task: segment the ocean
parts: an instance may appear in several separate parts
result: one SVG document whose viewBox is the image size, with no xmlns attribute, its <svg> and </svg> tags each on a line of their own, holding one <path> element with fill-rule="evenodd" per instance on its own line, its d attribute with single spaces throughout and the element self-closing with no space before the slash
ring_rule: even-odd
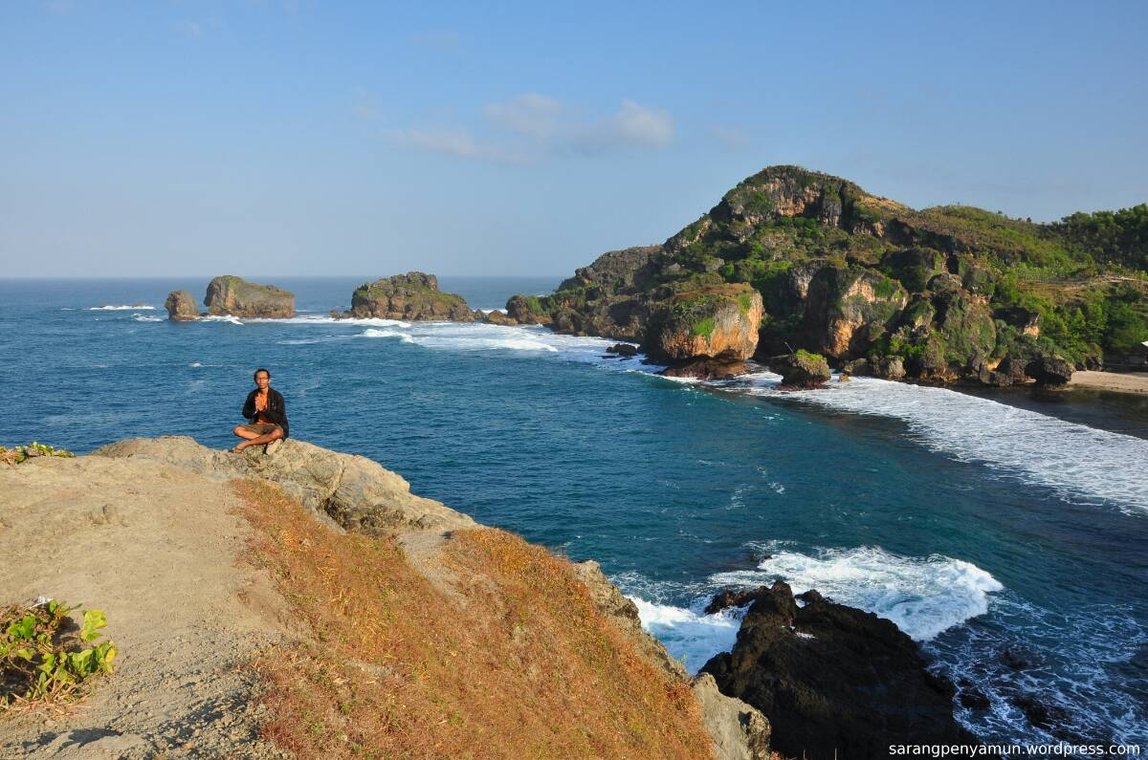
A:
<svg viewBox="0 0 1148 760">
<path fill-rule="evenodd" d="M 287 401 L 293 438 L 372 458 L 410 480 L 413 490 L 577 560 L 594 559 L 638 606 L 646 627 L 692 670 L 734 642 L 740 611 L 703 615 L 704 605 L 717 590 L 785 581 L 889 618 L 921 644 L 933 667 L 956 682 L 967 704 L 958 703 L 956 718 L 986 742 L 1049 742 L 1072 736 L 1090 743 L 1148 743 L 1148 412 L 1143 399 L 1099 393 L 961 392 L 858 378 L 814 391 L 783 393 L 770 373 L 710 385 L 666 380 L 638 361 L 606 357 L 607 340 L 553 335 L 544 328 L 330 319 L 329 310 L 348 308 L 353 288 L 370 278 L 269 279 L 296 293 L 299 316 L 290 320 L 203 319 L 192 323 L 167 322 L 162 302 L 173 288 L 203 294 L 208 278 L 165 280 L 0 280 L 0 445 L 41 441 L 82 453 L 130 436 L 190 435 L 209 447 L 227 448 L 255 367 L 267 367 Z M 473 308 L 501 308 L 511 293 L 549 293 L 561 278 L 439 278 L 442 289 L 463 294 Z"/>
</svg>

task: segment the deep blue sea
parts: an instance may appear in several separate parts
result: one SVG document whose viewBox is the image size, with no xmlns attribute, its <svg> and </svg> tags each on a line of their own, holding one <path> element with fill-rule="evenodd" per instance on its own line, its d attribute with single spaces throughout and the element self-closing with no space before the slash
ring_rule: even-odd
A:
<svg viewBox="0 0 1148 760">
<path fill-rule="evenodd" d="M 162 302 L 172 288 L 203 294 L 207 278 L 154 281 L 0 281 L 0 445 L 42 441 L 83 453 L 124 437 L 182 434 L 216 448 L 227 448 L 255 367 L 267 367 L 286 398 L 293 436 L 329 448 L 366 455 L 407 478 L 415 491 L 580 560 L 593 557 L 638 604 L 647 627 L 693 670 L 734 641 L 738 614 L 703 615 L 700 610 L 715 591 L 732 586 L 755 586 L 779 578 L 889 618 L 920 642 L 938 670 L 990 700 L 990 709 L 958 708 L 957 717 L 986 741 L 1052 741 L 1017 705 L 1030 698 L 1049 710 L 1058 729 L 1090 742 L 1148 743 L 1148 414 L 1144 400 L 1109 394 L 978 394 L 861 379 L 810 392 L 782 393 L 769 373 L 711 386 L 662 380 L 638 362 L 603 357 L 609 341 L 553 335 L 543 328 L 329 319 L 329 310 L 348 308 L 352 289 L 368 279 L 273 279 L 297 294 L 298 318 L 275 321 L 207 319 L 185 324 L 167 322 Z M 499 308 L 512 293 L 549 293 L 560 279 L 473 279 L 440 277 L 441 288 L 465 295 L 472 307 Z"/>
</svg>

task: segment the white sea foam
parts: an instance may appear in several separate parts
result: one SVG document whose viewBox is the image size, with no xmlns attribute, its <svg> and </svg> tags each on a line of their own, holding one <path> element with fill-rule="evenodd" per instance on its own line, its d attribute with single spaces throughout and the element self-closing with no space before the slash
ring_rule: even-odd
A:
<svg viewBox="0 0 1148 760">
<path fill-rule="evenodd" d="M 206 315 L 198 318 L 199 321 L 210 322 L 222 322 L 237 325 L 243 325 L 239 318 L 232 315 Z"/>
<path fill-rule="evenodd" d="M 990 595 L 1004 588 L 991 574 L 968 562 L 936 554 L 921 558 L 896 555 L 874 546 L 848 549 L 824 549 L 813 555 L 784 550 L 774 552 L 753 571 L 736 571 L 712 576 L 710 580 L 722 586 L 756 587 L 780 579 L 786 581 L 796 594 L 812 589 L 837 602 L 869 611 L 892 621 L 903 631 L 918 641 L 925 641 L 950 628 L 988 611 Z"/>
<path fill-rule="evenodd" d="M 378 329 L 374 328 L 370 328 L 355 336 L 365 338 L 397 338 L 406 343 L 412 343 L 413 340 L 410 334 L 395 330 Z"/>
<path fill-rule="evenodd" d="M 434 350 L 467 352 L 500 351 L 531 352 L 545 354 L 560 354 L 565 358 L 578 359 L 599 358 L 609 341 L 558 335 L 537 328 L 439 322 L 423 322 L 412 324 L 392 322 L 384 329 L 372 327 L 360 333 L 355 337 L 374 338 L 398 338 L 403 342 Z"/>
<path fill-rule="evenodd" d="M 203 366 L 201 362 L 197 361 L 196 361 L 189 363 L 189 367 L 194 368 L 200 368 Z"/>
<path fill-rule="evenodd" d="M 165 321 L 165 318 L 157 316 L 145 315 L 134 313 L 130 316 L 134 321 L 143 322 L 160 322 Z"/>
<path fill-rule="evenodd" d="M 724 610 L 718 614 L 708 615 L 688 609 L 646 601 L 638 597 L 630 597 L 637 607 L 643 627 L 664 644 L 671 655 L 682 661 L 689 672 L 695 673 L 715 654 L 731 650 L 735 642 L 742 614 L 741 610 Z"/>
<path fill-rule="evenodd" d="M 339 325 L 377 327 L 391 327 L 410 328 L 412 323 L 400 320 L 377 318 L 334 318 L 328 315 L 298 314 L 294 317 L 288 318 L 255 318 L 248 320 L 254 322 L 284 324 L 321 325 Z"/>
<path fill-rule="evenodd" d="M 727 588 L 754 588 L 785 579 L 797 594 L 812 588 L 834 601 L 869 611 L 894 622 L 900 629 L 918 641 L 928 641 L 941 632 L 987 612 L 990 599 L 1004 588 L 987 572 L 968 562 L 938 555 L 921 558 L 897 555 L 878 548 L 826 549 L 811 555 L 780 548 L 782 544 L 768 544 L 756 547 L 772 553 L 757 569 L 714 574 L 701 583 L 684 586 L 651 583 L 631 574 L 616 579 L 636 605 L 644 628 L 664 644 L 671 655 L 683 661 L 695 673 L 709 658 L 732 647 L 745 610 L 733 608 L 708 616 L 702 611 L 716 593 Z M 693 600 L 685 607 L 655 601 L 683 594 Z"/>
<path fill-rule="evenodd" d="M 291 339 L 276 341 L 278 345 L 312 345 L 343 340 L 352 337 L 359 337 L 357 336 L 333 335 L 321 337 L 302 339 Z"/>
<path fill-rule="evenodd" d="M 144 304 L 138 304 L 136 305 L 104 305 L 96 307 L 90 307 L 86 310 L 93 311 L 128 311 L 151 310 L 156 310 L 156 306 Z"/>
<path fill-rule="evenodd" d="M 1049 487 L 1065 500 L 1096 499 L 1112 502 L 1127 511 L 1148 512 L 1148 470 L 1142 463 L 1148 460 L 1148 440 L 1089 427 L 955 391 L 866 378 L 856 378 L 848 383 L 830 383 L 825 389 L 792 392 L 785 395 L 814 404 L 861 415 L 879 415 L 905 421 L 913 438 L 927 447 L 961 461 L 981 463 L 1002 475 Z M 760 395 L 774 395 L 779 377 L 768 374 L 748 376 L 722 386 Z"/>
<path fill-rule="evenodd" d="M 331 334 L 317 339 L 288 339 L 277 342 L 286 345 L 303 345 L 346 337 L 365 338 L 395 338 L 401 342 L 435 350 L 469 352 L 496 351 L 530 352 L 542 355 L 556 355 L 563 359 L 626 369 L 633 364 L 602 356 L 612 340 L 555 334 L 542 326 L 508 326 L 479 323 L 431 322 L 406 322 L 392 319 L 364 318 L 335 319 L 327 315 L 299 315 L 288 319 L 246 319 L 245 323 L 322 326 L 326 328 L 351 327 L 368 328 L 352 335 Z M 219 320 L 228 318 L 203 318 Z"/>
</svg>

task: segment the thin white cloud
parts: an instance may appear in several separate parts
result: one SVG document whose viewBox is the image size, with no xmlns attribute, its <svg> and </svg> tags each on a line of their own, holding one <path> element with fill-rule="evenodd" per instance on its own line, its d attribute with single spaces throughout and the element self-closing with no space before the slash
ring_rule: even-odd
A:
<svg viewBox="0 0 1148 760">
<path fill-rule="evenodd" d="M 592 149 L 607 149 L 617 147 L 640 147 L 663 148 L 672 143 L 675 131 L 673 121 L 668 111 L 644 106 L 633 101 L 625 100 L 618 112 L 584 129 L 576 139 L 577 145 Z"/>
<path fill-rule="evenodd" d="M 387 135 L 393 143 L 429 153 L 440 153 L 477 161 L 502 164 L 522 164 L 531 162 L 528 156 L 513 146 L 504 146 L 491 142 L 478 140 L 465 129 L 429 128 L 427 129 L 411 129 L 391 132 Z"/>
<path fill-rule="evenodd" d="M 528 93 L 508 102 L 487 104 L 483 109 L 483 113 L 488 122 L 498 127 L 533 140 L 542 141 L 552 139 L 558 132 L 561 126 L 560 122 L 566 109 L 560 101 L 543 95 Z"/>
<path fill-rule="evenodd" d="M 535 93 L 528 93 L 507 101 L 487 103 L 482 109 L 487 135 L 478 136 L 471 130 L 456 128 L 411 129 L 390 134 L 393 142 L 423 151 L 443 153 L 471 160 L 516 164 L 535 163 L 550 155 L 575 153 L 596 154 L 624 150 L 665 148 L 672 143 L 675 135 L 674 122 L 667 110 L 645 106 L 630 100 L 623 101 L 617 111 L 597 120 L 587 120 L 579 117 L 575 110 L 555 98 Z"/>
</svg>

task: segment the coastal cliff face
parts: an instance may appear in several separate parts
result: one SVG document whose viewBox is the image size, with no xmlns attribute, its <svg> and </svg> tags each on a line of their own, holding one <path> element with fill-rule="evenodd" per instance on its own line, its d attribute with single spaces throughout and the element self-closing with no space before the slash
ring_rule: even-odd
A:
<svg viewBox="0 0 1148 760">
<path fill-rule="evenodd" d="M 44 594 L 104 609 L 120 654 L 118 671 L 97 684 L 84 711 L 7 722 L 0 731 L 0 753 L 27 751 L 61 757 L 243 756 L 264 758 L 378 753 L 384 756 L 623 756 L 767 758 L 768 724 L 755 708 L 717 693 L 707 678 L 694 684 L 660 644 L 641 629 L 635 610 L 592 562 L 578 566 L 411 491 L 405 480 L 370 460 L 287 439 L 273 455 L 212 451 L 185 437 L 122 440 L 85 457 L 0 466 L 0 528 L 23 572 L 0 579 L 0 597 L 16 600 Z"/>
<path fill-rule="evenodd" d="M 252 318 L 290 318 L 295 316 L 295 298 L 292 293 L 272 285 L 257 284 L 232 275 L 224 275 L 212 279 L 208 285 L 204 301 L 209 314 L 218 316 L 227 315 Z"/>
<path fill-rule="evenodd" d="M 384 278 L 362 285 L 353 292 L 350 316 L 358 318 L 379 318 L 418 321 L 430 321 L 439 320 L 463 322 L 475 322 L 476 316 L 460 295 L 440 292 L 436 276 L 417 272 L 410 272 L 405 274 Z"/>
<path fill-rule="evenodd" d="M 1095 368 L 1106 356 L 1129 351 L 1148 336 L 1148 281 L 1125 275 L 1126 267 L 1143 265 L 1142 238 L 1148 214 L 1141 206 L 1114 214 L 1074 215 L 1059 223 L 1042 225 L 962 206 L 918 210 L 869 193 L 850 181 L 792 166 L 774 166 L 748 178 L 727 193 L 714 208 L 660 245 L 609 252 L 562 283 L 549 297 L 512 297 L 507 309 L 519 322 L 547 324 L 557 331 L 639 341 L 645 350 L 682 364 L 713 356 L 714 345 L 663 333 L 667 315 L 685 294 L 735 285 L 750 288 L 762 297 L 763 313 L 752 355 L 758 360 L 800 348 L 827 356 L 836 367 L 880 376 L 942 383 L 964 381 L 1003 385 L 1031 380 L 1058 385 L 1060 374 L 995 371 L 1001 362 L 1013 368 L 1056 363 Z"/>
</svg>

